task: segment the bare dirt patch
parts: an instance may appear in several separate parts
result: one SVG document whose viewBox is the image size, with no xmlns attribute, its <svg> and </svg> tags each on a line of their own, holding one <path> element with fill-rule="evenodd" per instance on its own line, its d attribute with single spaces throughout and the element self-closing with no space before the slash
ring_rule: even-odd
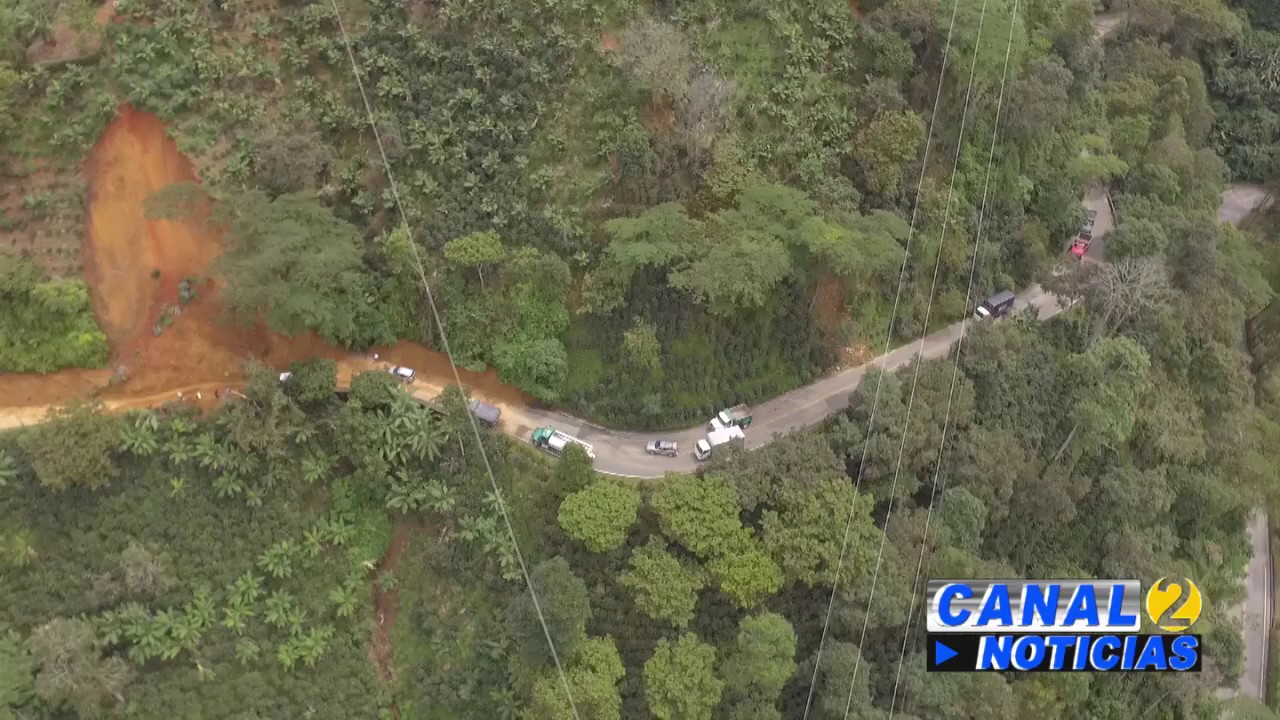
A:
<svg viewBox="0 0 1280 720">
<path fill-rule="evenodd" d="M 115 0 L 106 0 L 99 8 L 95 15 L 95 22 L 100 25 L 104 26 L 110 23 L 114 17 L 115 9 Z"/>
<path fill-rule="evenodd" d="M 370 578 L 374 609 L 370 650 L 370 658 L 383 685 L 392 686 L 395 681 L 394 652 L 391 634 L 397 622 L 399 605 L 399 594 L 397 590 L 383 588 L 378 579 L 385 575 L 393 575 L 415 535 L 425 529 L 418 518 L 404 517 L 396 525 L 389 547 Z M 392 713 L 395 718 L 400 718 L 399 709 L 393 705 Z"/>
<path fill-rule="evenodd" d="M 210 407 L 214 389 L 239 387 L 244 377 L 245 362 L 253 358 L 277 370 L 308 358 L 327 358 L 339 362 L 339 386 L 347 386 L 353 374 L 397 364 L 414 368 L 418 375 L 412 389 L 417 396 L 433 397 L 456 380 L 446 356 L 415 343 L 403 342 L 362 355 L 330 344 L 312 333 L 289 337 L 267 331 L 261 324 L 245 328 L 225 323 L 218 300 L 219 280 L 211 277 L 211 263 L 222 250 L 219 232 L 199 214 L 185 222 L 147 220 L 142 202 L 154 192 L 175 183 L 199 182 L 196 174 L 157 117 L 123 105 L 85 164 L 89 195 L 87 231 L 83 249 L 85 273 L 96 315 L 113 348 L 111 370 L 70 370 L 49 375 L 0 374 L 0 405 L 10 409 L 0 415 L 0 427 L 28 424 L 42 418 L 48 407 L 76 398 L 99 397 L 112 410 L 153 406 L 180 399 Z M 458 377 L 474 396 L 517 413 L 530 403 L 518 389 L 502 383 L 493 369 L 479 374 L 459 369 Z M 181 281 L 193 280 L 198 295 L 184 305 L 178 297 Z M 167 327 L 157 323 L 164 314 L 173 317 Z"/>
<path fill-rule="evenodd" d="M 176 183 L 199 181 L 158 118 L 124 105 L 94 149 L 85 167 L 89 182 L 89 219 L 83 259 L 96 317 L 113 346 L 113 367 L 122 368 L 128 379 L 117 389 L 119 393 L 139 394 L 237 376 L 243 358 L 267 349 L 267 336 L 260 328 L 239 328 L 223 322 L 217 300 L 218 282 L 210 278 L 210 263 L 221 251 L 218 232 L 199 214 L 189 222 L 150 220 L 144 216 L 143 201 L 155 192 Z M 179 286 L 185 279 L 196 288 L 196 299 L 183 305 L 179 300 Z M 173 320 L 158 336 L 155 332 L 164 314 Z"/>
<path fill-rule="evenodd" d="M 600 36 L 600 47 L 603 51 L 612 52 L 619 50 L 621 46 L 621 43 L 618 37 L 614 33 L 606 32 Z"/>
<path fill-rule="evenodd" d="M 665 99 L 661 101 L 652 101 L 644 105 L 641 109 L 641 120 L 644 127 L 651 131 L 669 133 L 674 130 L 675 120 L 674 112 L 669 101 Z"/>
<path fill-rule="evenodd" d="M 864 365 L 872 361 L 875 357 L 875 353 L 870 346 L 864 343 L 855 343 L 842 348 L 840 352 L 840 364 L 841 368 L 857 367 Z"/>
<path fill-rule="evenodd" d="M 838 334 L 841 324 L 845 317 L 845 290 L 843 284 L 839 278 L 833 274 L 824 272 L 819 275 L 813 305 L 813 310 L 819 326 L 823 333 L 829 337 L 834 337 Z"/>
<path fill-rule="evenodd" d="M 838 368 L 855 367 L 866 363 L 874 358 L 874 352 L 864 343 L 848 342 L 846 325 L 849 318 L 846 312 L 845 294 L 846 290 L 842 281 L 833 274 L 824 272 L 820 275 L 813 303 L 813 311 L 821 334 L 833 345 L 837 346 L 835 350 Z"/>
<path fill-rule="evenodd" d="M 90 22 L 87 12 L 90 8 L 73 2 L 63 4 L 54 20 L 52 32 L 47 36 L 34 41 L 26 50 L 26 56 L 29 62 L 38 65 L 59 65 L 89 58 L 102 50 L 104 39 L 100 26 L 103 22 Z M 104 13 L 100 7 L 92 18 L 96 21 Z M 108 3 L 113 5 L 113 0 Z"/>
</svg>

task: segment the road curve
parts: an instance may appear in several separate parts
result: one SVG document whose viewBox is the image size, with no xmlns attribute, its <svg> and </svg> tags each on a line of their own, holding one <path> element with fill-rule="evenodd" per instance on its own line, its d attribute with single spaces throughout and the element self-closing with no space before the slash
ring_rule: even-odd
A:
<svg viewBox="0 0 1280 720">
<path fill-rule="evenodd" d="M 661 478 L 668 472 L 689 472 L 699 465 L 692 455 L 694 443 L 707 434 L 706 424 L 684 430 L 661 432 L 625 432 L 610 430 L 558 412 L 528 409 L 518 413 L 504 412 L 504 431 L 527 440 L 534 426 L 549 425 L 591 444 L 596 452 L 595 468 L 602 473 L 645 479 Z M 814 425 L 848 407 L 849 398 L 869 368 L 878 367 L 893 370 L 907 365 L 918 353 L 927 359 L 945 356 L 961 335 L 966 323 L 960 322 L 882 355 L 863 365 L 838 372 L 753 407 L 753 423 L 746 431 L 748 449 L 754 449 L 766 445 L 776 437 Z M 1035 306 L 1042 320 L 1062 312 L 1056 297 L 1036 285 L 1018 295 L 1014 311 Z M 680 447 L 680 455 L 674 458 L 650 456 L 644 452 L 645 445 L 652 440 L 676 440 Z"/>
</svg>

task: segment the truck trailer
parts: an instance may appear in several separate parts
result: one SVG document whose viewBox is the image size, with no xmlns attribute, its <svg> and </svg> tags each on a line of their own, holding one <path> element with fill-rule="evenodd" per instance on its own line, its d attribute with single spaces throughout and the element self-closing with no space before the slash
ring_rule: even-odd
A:
<svg viewBox="0 0 1280 720">
<path fill-rule="evenodd" d="M 716 418 L 722 427 L 732 427 L 747 428 L 753 420 L 749 406 L 745 404 L 740 404 L 733 407 L 721 411 Z"/>
<path fill-rule="evenodd" d="M 569 444 L 576 444 L 582 448 L 591 459 L 595 460 L 595 453 L 591 445 L 567 434 L 550 427 L 544 427 L 533 430 L 531 440 L 534 445 L 554 455 L 561 456 Z"/>
<path fill-rule="evenodd" d="M 715 448 L 736 440 L 745 440 L 745 435 L 739 426 L 731 426 L 721 429 L 714 430 L 708 433 L 705 439 L 698 440 L 694 449 L 695 458 L 699 461 L 704 461 L 710 458 Z"/>
</svg>

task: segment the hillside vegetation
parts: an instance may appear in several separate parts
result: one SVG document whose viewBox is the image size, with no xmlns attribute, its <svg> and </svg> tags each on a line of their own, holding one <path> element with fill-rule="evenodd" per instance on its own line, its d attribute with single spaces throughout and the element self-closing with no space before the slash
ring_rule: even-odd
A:
<svg viewBox="0 0 1280 720">
<path fill-rule="evenodd" d="M 0 107 L 6 191 L 40 171 L 70 175 L 122 100 L 161 117 L 200 170 L 202 186 L 175 186 L 147 202 L 148 215 L 196 222 L 194 195 L 207 195 L 228 251 L 215 263 L 228 316 L 357 348 L 404 338 L 444 346 L 467 368 L 493 367 L 532 397 L 620 427 L 661 428 L 701 421 L 726 402 L 759 400 L 816 378 L 848 347 L 911 338 L 964 314 L 976 239 L 975 297 L 1040 281 L 1074 308 L 1045 323 L 1028 313 L 971 329 L 958 354 L 866 379 L 832 421 L 749 454 L 722 452 L 699 472 L 641 484 L 598 475 L 578 450 L 556 461 L 493 431 L 474 433 L 456 388 L 429 411 L 384 372 L 359 375 L 339 398 L 333 362 L 299 363 L 288 381 L 256 368 L 243 391 L 205 415 L 177 406 L 113 416 L 88 403 L 58 409 L 44 424 L 0 436 L 0 718 L 523 718 L 531 720 L 794 718 L 830 718 L 1184 720 L 1217 718 L 1243 671 L 1243 628 L 1229 611 L 1243 596 L 1247 518 L 1257 506 L 1280 511 L 1280 399 L 1273 371 L 1240 352 L 1244 323 L 1272 301 L 1274 236 L 1221 225 L 1214 214 L 1228 179 L 1276 180 L 1275 12 L 1262 0 L 1126 2 L 1127 21 L 1101 45 L 1086 1 L 942 0 L 699 0 L 351 1 L 338 4 L 407 221 L 404 225 L 330 3 L 119 1 L 112 23 L 96 27 L 76 1 L 0 0 L 0 82 L 15 100 Z M 925 674 L 919 599 L 925 577 L 1137 577 L 1148 583 L 1163 575 L 1192 577 L 1206 596 L 1201 674 Z M 0 367 L 10 371 L 103 363 L 80 279 L 44 275 L 61 266 L 32 251 L 0 267 Z M 1096 182 L 1110 186 L 1118 219 L 1103 263 L 1058 263 L 1084 216 L 1079 197 Z M 43 64 L 27 49 L 72 25 L 104 46 L 68 64 Z M 422 279 L 428 280 L 444 326 L 432 326 Z"/>
</svg>

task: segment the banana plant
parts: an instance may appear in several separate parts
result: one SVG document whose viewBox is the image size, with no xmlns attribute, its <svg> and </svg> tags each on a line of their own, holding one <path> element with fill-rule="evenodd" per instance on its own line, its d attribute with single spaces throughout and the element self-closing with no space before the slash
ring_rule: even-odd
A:
<svg viewBox="0 0 1280 720">
<path fill-rule="evenodd" d="M 294 600 L 290 594 L 284 591 L 276 591 L 266 599 L 266 611 L 264 618 L 266 622 L 274 627 L 282 629 L 288 626 Z"/>
<path fill-rule="evenodd" d="M 235 655 L 238 661 L 243 665 L 247 666 L 256 661 L 261 656 L 261 649 L 257 643 L 247 638 L 243 638 L 236 642 L 235 651 Z"/>
<path fill-rule="evenodd" d="M 335 605 L 335 613 L 337 617 L 344 618 L 349 617 L 354 614 L 357 598 L 355 589 L 345 583 L 342 587 L 332 589 L 329 594 L 329 601 Z"/>
<path fill-rule="evenodd" d="M 318 526 L 309 529 L 304 532 L 304 536 L 303 547 L 309 557 L 314 558 L 318 556 L 323 549 L 324 541 L 324 529 Z"/>
</svg>

